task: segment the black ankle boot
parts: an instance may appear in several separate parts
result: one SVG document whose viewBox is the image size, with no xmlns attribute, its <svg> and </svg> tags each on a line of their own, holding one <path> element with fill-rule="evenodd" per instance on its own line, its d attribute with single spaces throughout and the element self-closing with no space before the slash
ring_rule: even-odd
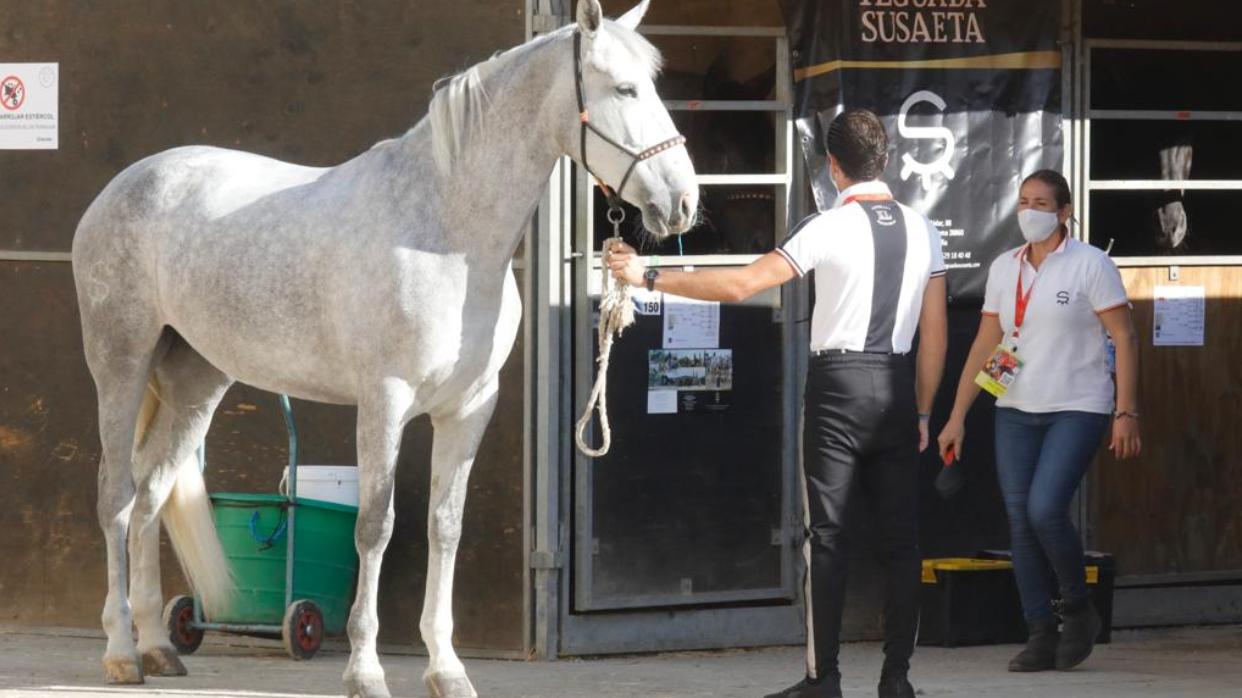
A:
<svg viewBox="0 0 1242 698">
<path fill-rule="evenodd" d="M 779 692 L 768 695 L 764 698 L 842 698 L 839 673 L 832 673 L 823 676 L 813 682 L 808 678 Z"/>
<path fill-rule="evenodd" d="M 1060 670 L 1068 670 L 1082 663 L 1091 653 L 1103 622 L 1088 598 L 1082 601 L 1064 606 L 1062 631 L 1055 655 L 1055 669 Z"/>
<path fill-rule="evenodd" d="M 877 688 L 878 698 L 915 698 L 914 688 L 909 681 L 906 672 L 883 672 Z"/>
<path fill-rule="evenodd" d="M 1025 648 L 1009 662 L 1008 670 L 1012 672 L 1029 672 L 1050 670 L 1055 667 L 1058 644 L 1057 623 L 1055 617 L 1049 616 L 1042 619 L 1028 622 L 1028 640 Z"/>
</svg>

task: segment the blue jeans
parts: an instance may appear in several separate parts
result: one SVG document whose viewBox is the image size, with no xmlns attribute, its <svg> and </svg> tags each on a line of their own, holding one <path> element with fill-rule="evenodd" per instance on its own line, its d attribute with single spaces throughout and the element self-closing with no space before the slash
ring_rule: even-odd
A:
<svg viewBox="0 0 1242 698">
<path fill-rule="evenodd" d="M 1083 551 L 1079 535 L 1068 515 L 1069 504 L 1097 450 L 1111 415 L 1074 411 L 1031 413 L 1009 408 L 997 408 L 995 422 L 995 438 L 998 478 L 1009 520 L 1013 565 L 1025 616 L 1028 622 L 1050 617 L 1053 579 L 1059 585 L 1061 599 L 1069 604 L 1087 599 Z"/>
</svg>

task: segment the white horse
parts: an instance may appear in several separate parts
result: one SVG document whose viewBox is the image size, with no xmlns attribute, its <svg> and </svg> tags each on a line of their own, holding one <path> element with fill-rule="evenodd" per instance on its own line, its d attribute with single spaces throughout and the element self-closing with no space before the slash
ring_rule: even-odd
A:
<svg viewBox="0 0 1242 698">
<path fill-rule="evenodd" d="M 146 674 L 185 674 L 161 622 L 157 520 L 162 516 L 195 592 L 209 616 L 228 606 L 231 583 L 193 456 L 225 391 L 235 380 L 309 400 L 356 405 L 360 503 L 355 539 L 361 566 L 348 629 L 352 652 L 343 678 L 350 696 L 388 696 L 376 650 L 378 585 L 382 556 L 392 531 L 394 471 L 403 426 L 417 414 L 430 414 L 435 429 L 428 522 L 429 556 L 421 635 L 431 656 L 424 679 L 434 697 L 476 695 L 452 646 L 451 590 L 468 474 L 496 402 L 498 372 L 510 351 L 522 312 L 510 263 L 554 164 L 563 154 L 576 158 L 643 212 L 645 226 L 659 237 L 691 228 L 697 206 L 697 187 L 691 162 L 652 84 L 660 59 L 657 51 L 635 32 L 647 1 L 614 22 L 604 20 L 597 0 L 579 0 L 576 24 L 491 58 L 452 79 L 435 93 L 429 115 L 399 139 L 387 140 L 336 168 L 310 168 L 208 146 L 172 149 L 140 161 L 118 175 L 89 207 L 77 229 L 72 254 L 87 359 L 98 393 L 101 448 L 98 514 L 107 545 L 108 591 L 102 619 L 108 638 L 103 665 L 109 682 L 140 683 Z M 127 589 L 127 548 L 133 576 Z"/>
</svg>

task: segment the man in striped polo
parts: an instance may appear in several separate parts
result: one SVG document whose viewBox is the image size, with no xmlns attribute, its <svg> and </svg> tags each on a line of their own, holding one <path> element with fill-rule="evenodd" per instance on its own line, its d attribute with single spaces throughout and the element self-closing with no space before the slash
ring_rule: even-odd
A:
<svg viewBox="0 0 1242 698">
<path fill-rule="evenodd" d="M 926 217 L 894 200 L 880 177 L 887 161 L 887 136 L 879 119 L 867 110 L 848 110 L 830 124 L 827 139 L 831 176 L 839 192 L 833 209 L 805 218 L 775 250 L 743 268 L 685 271 L 646 269 L 631 246 L 614 242 L 608 262 L 614 276 L 636 286 L 697 299 L 736 302 L 814 270 L 816 295 L 804 405 L 803 475 L 805 484 L 807 668 L 804 680 L 767 698 L 833 698 L 841 696 L 838 655 L 847 561 L 844 526 L 850 499 L 859 492 L 870 502 L 886 579 L 884 663 L 878 693 L 881 698 L 914 696 L 907 674 L 917 632 L 920 571 L 917 525 L 918 453 L 927 447 L 929 410 L 942 375 L 947 340 L 945 271 L 939 233 Z M 916 329 L 921 336 L 915 360 L 909 357 Z"/>
</svg>

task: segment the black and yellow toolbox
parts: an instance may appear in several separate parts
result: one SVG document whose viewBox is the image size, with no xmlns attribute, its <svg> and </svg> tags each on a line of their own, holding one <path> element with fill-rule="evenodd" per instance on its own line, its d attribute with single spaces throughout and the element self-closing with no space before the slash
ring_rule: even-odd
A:
<svg viewBox="0 0 1242 698">
<path fill-rule="evenodd" d="M 922 560 L 921 613 L 918 637 L 919 644 L 949 647 L 972 645 L 1016 643 L 1025 641 L 1026 631 L 1011 562 L 1007 560 L 968 558 L 937 558 Z"/>
<path fill-rule="evenodd" d="M 919 644 L 950 647 L 972 645 L 1024 643 L 1027 633 L 1009 552 L 1005 550 L 986 550 L 971 558 L 936 558 L 923 560 Z M 1106 643 L 1111 639 L 1113 581 L 1115 577 L 1115 562 L 1110 554 L 1089 551 L 1085 554 L 1087 582 L 1092 600 L 1103 621 L 1097 642 Z"/>
</svg>

